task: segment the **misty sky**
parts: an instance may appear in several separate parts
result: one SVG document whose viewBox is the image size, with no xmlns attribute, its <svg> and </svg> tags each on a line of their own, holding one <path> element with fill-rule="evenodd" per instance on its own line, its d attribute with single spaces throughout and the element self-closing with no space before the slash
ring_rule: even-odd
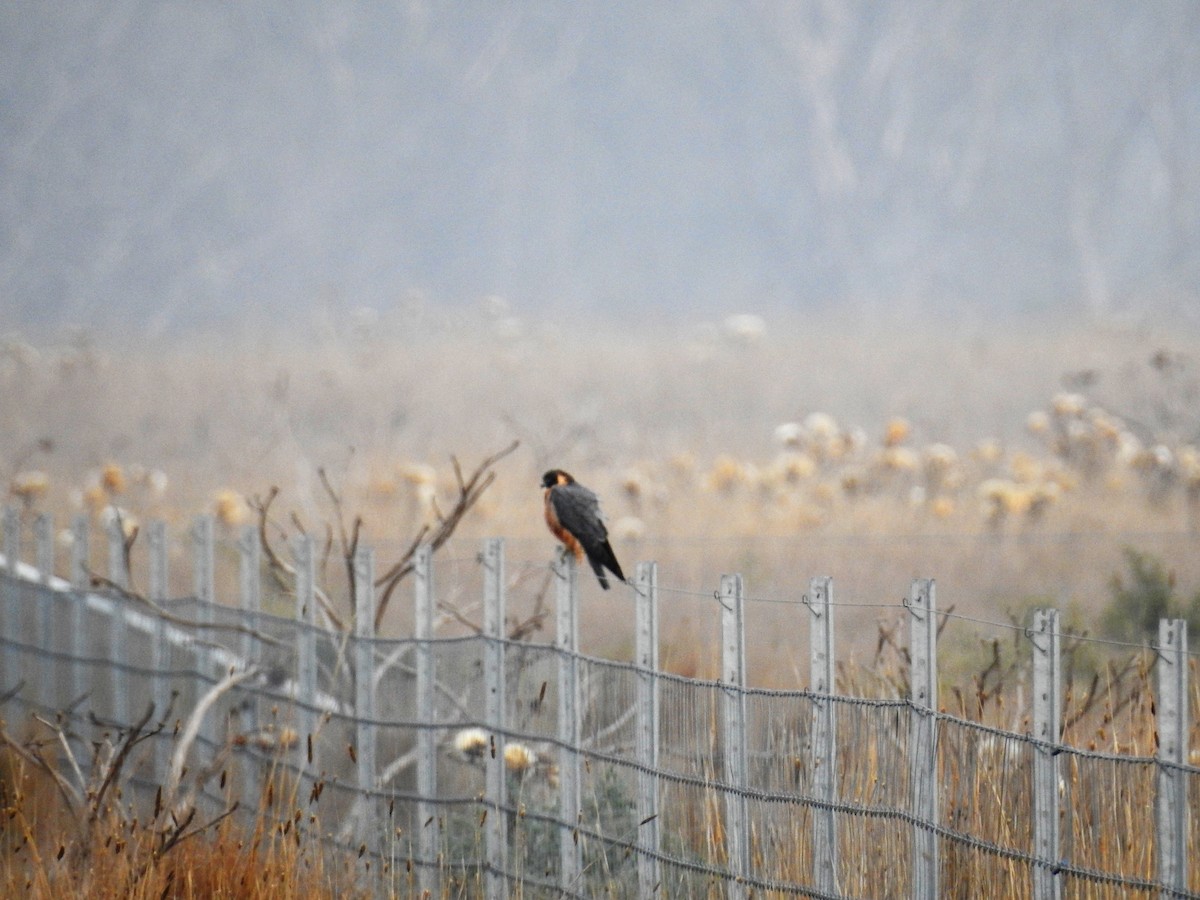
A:
<svg viewBox="0 0 1200 900">
<path fill-rule="evenodd" d="M 400 314 L 414 302 L 463 308 L 498 293 L 522 314 L 578 309 L 601 315 L 830 309 L 967 314 L 993 310 L 1123 316 L 1146 309 L 1195 323 L 1200 309 L 1200 3 L 909 2 L 501 4 L 306 2 L 243 5 L 189 2 L 8 3 L 0 12 L 0 330 L 88 328 L 154 334 L 232 323 L 276 323 L 367 307 Z"/>
</svg>

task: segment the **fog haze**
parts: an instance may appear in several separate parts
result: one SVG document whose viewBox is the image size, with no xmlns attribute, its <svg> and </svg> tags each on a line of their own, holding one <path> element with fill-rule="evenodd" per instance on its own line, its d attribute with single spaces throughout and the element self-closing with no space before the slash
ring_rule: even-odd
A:
<svg viewBox="0 0 1200 900">
<path fill-rule="evenodd" d="M 577 310 L 600 317 L 822 310 L 966 315 L 1043 312 L 1106 318 L 1149 313 L 1196 323 L 1200 277 L 1200 5 L 1193 3 L 898 3 L 442 4 L 9 3 L 0 12 L 0 322 L 4 330 L 83 328 L 153 334 L 242 323 L 271 324 L 363 307 L 395 312 L 415 300 L 455 309 L 498 294 L 527 316 Z"/>
</svg>

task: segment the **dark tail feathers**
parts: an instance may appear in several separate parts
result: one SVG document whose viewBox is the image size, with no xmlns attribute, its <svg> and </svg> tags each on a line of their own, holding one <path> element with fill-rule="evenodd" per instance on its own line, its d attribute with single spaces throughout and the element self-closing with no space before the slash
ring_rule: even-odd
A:
<svg viewBox="0 0 1200 900">
<path fill-rule="evenodd" d="M 596 575 L 602 588 L 608 590 L 610 586 L 604 568 L 607 567 L 620 581 L 625 582 L 625 577 L 609 543 L 605 541 L 597 550 L 595 554 L 588 553 L 588 560 Z"/>
</svg>

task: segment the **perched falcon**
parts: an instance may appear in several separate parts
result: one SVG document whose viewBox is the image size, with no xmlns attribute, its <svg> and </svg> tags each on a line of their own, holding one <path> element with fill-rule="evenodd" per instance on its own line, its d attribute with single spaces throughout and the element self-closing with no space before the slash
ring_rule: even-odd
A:
<svg viewBox="0 0 1200 900">
<path fill-rule="evenodd" d="M 550 530 L 581 563 L 586 556 L 602 587 L 607 590 L 610 585 L 603 569 L 608 568 L 621 582 L 626 580 L 609 542 L 606 528 L 600 513 L 598 497 L 592 491 L 580 484 L 567 472 L 554 469 L 545 473 L 542 479 L 544 491 L 545 519 Z"/>
</svg>

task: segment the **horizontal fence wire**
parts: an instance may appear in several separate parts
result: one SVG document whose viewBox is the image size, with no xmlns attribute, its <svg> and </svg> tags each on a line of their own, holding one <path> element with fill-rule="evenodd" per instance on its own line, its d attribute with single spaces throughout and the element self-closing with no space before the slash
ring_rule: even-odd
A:
<svg viewBox="0 0 1200 900">
<path fill-rule="evenodd" d="M 0 557 L 0 693 L 11 710 L 42 714 L 78 736 L 95 727 L 118 730 L 149 704 L 170 696 L 175 726 L 162 728 L 151 743 L 172 753 L 182 722 L 236 671 L 247 676 L 224 692 L 190 751 L 195 769 L 224 754 L 237 782 L 223 793 L 201 784 L 197 797 L 215 811 L 237 791 L 261 790 L 265 778 L 292 778 L 295 804 L 314 813 L 312 832 L 327 848 L 373 861 L 375 873 L 391 872 L 380 890 L 394 896 L 403 877 L 419 877 L 421 885 L 475 885 L 481 894 L 561 897 L 740 894 L 821 897 L 874 896 L 884 876 L 899 895 L 915 888 L 909 860 L 918 833 L 935 836 L 943 887 L 976 879 L 994 892 L 1027 894 L 1034 871 L 1049 872 L 1059 884 L 1197 898 L 1197 872 L 1184 887 L 1157 878 L 1152 852 L 1117 836 L 1123 828 L 1154 845 L 1154 791 L 1161 772 L 1184 778 L 1184 797 L 1200 794 L 1200 771 L 1185 754 L 1182 761 L 1069 745 L 925 706 L 905 695 L 871 697 L 752 686 L 722 678 L 697 678 L 588 654 L 572 644 L 470 633 L 395 639 L 330 631 L 275 604 L 270 611 L 211 604 L 195 597 L 155 600 L 74 586 L 7 557 Z M 1038 757 L 1057 760 L 1061 855 L 1042 857 L 1033 843 L 1031 799 Z M 939 812 L 933 820 L 912 811 L 914 722 L 937 729 Z M 792 599 L 746 595 L 737 604 L 790 606 L 833 617 L 839 608 L 892 610 L 900 617 L 914 614 L 906 598 L 887 603 L 825 598 L 817 607 L 805 591 Z M 735 600 L 721 592 L 664 586 L 655 581 L 652 594 L 633 584 L 628 593 L 635 606 L 665 596 L 709 603 L 714 619 L 733 613 Z M 837 855 L 834 892 L 813 884 L 812 835 L 822 817 L 831 817 Z M 832 704 L 834 794 L 823 794 L 816 776 L 813 724 L 824 704 Z M 578 681 L 577 739 L 565 740 L 559 715 L 564 670 Z M 1025 625 L 936 610 L 939 623 L 951 620 L 1033 638 Z M 505 704 L 498 721 L 486 700 L 488 659 L 501 662 Z M 354 659 L 371 660 L 371 714 L 359 713 Z M 1165 657 L 1172 649 L 1064 633 L 1062 638 Z M 147 761 L 129 783 L 152 797 L 164 777 Z M 456 557 L 451 566 L 484 591 L 480 557 Z M 485 824 L 503 816 L 504 846 L 485 855 Z M 367 783 L 354 766 L 366 738 L 378 763 Z M 741 767 L 730 767 L 729 715 L 738 716 Z M 745 867 L 728 849 L 733 828 L 744 828 Z M 579 792 L 574 821 L 562 818 L 564 788 Z M 514 567 L 513 589 L 536 590 L 526 567 Z M 655 697 L 653 731 L 645 730 L 638 704 Z M 485 777 L 492 759 L 504 760 L 502 786 Z M 428 692 L 432 720 L 418 715 L 417 688 Z M 1120 868 L 1087 849 L 1090 842 L 1109 849 Z M 69 620 L 82 624 L 81 634 L 50 625 Z M 552 581 L 564 572 L 562 560 L 548 568 Z M 1194 824 L 1183 855 L 1197 847 Z M 1011 709 L 1012 722 L 1029 713 Z"/>
</svg>

